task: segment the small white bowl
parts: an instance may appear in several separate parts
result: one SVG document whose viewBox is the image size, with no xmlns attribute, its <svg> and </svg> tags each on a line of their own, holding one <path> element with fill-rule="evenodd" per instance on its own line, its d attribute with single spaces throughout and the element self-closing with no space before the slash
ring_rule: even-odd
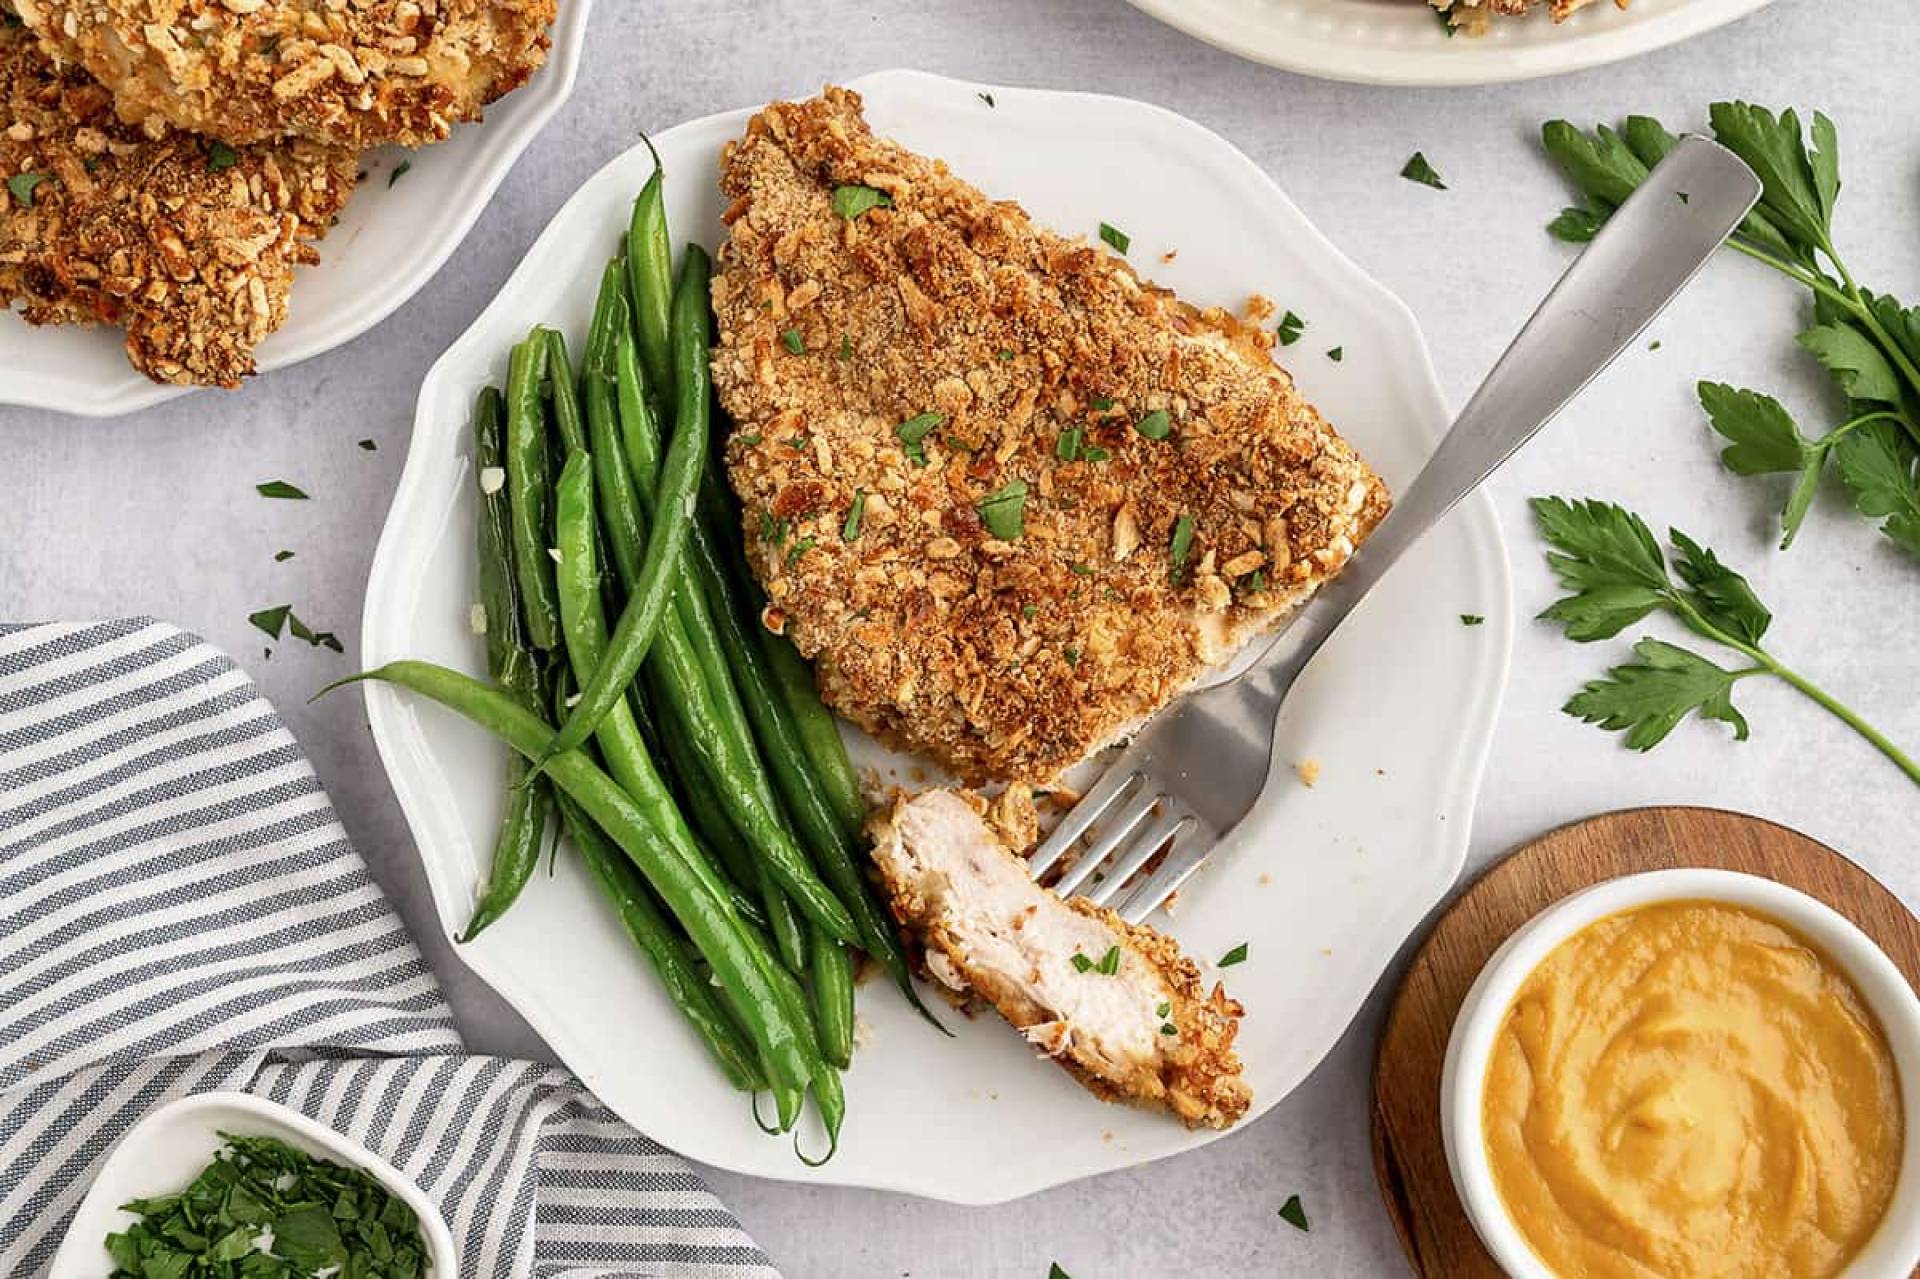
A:
<svg viewBox="0 0 1920 1279">
<path fill-rule="evenodd" d="M 1809 941 L 1846 973 L 1878 1020 L 1897 1067 L 1904 1118 L 1904 1146 L 1895 1192 L 1877 1231 L 1844 1271 L 1845 1279 L 1908 1279 L 1920 1261 L 1920 1000 L 1891 960 L 1850 921 L 1806 894 L 1764 878 L 1718 869 L 1686 868 L 1636 874 L 1603 882 L 1562 899 L 1525 923 L 1490 957 L 1465 999 L 1450 1034 L 1441 1083 L 1441 1130 L 1454 1183 L 1478 1235 L 1503 1269 L 1516 1279 L 1555 1279 L 1512 1221 L 1493 1179 L 1481 1126 L 1482 1099 L 1489 1058 L 1506 1013 L 1527 976 L 1562 942 L 1595 921 L 1633 908 L 1661 901 L 1710 900 L 1746 907 L 1779 920 Z"/>
<path fill-rule="evenodd" d="M 123 1231 L 139 1219 L 119 1206 L 133 1199 L 165 1195 L 185 1188 L 225 1144 L 219 1133 L 275 1137 L 308 1154 L 366 1170 L 414 1211 L 432 1260 L 427 1279 L 458 1279 L 459 1267 L 453 1240 L 437 1208 L 409 1178 L 368 1150 L 302 1114 L 264 1098 L 240 1092 L 210 1092 L 185 1097 L 156 1109 L 128 1130 L 100 1168 L 73 1219 L 44 1279 L 98 1279 L 114 1268 L 103 1242 L 108 1234 Z"/>
</svg>

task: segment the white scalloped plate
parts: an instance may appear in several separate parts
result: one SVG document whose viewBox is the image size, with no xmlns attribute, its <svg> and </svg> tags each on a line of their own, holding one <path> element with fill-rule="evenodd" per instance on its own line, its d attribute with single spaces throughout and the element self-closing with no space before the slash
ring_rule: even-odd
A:
<svg viewBox="0 0 1920 1279">
<path fill-rule="evenodd" d="M 432 278 L 464 239 L 517 159 L 569 96 L 575 82 L 592 0 L 561 0 L 546 64 L 524 85 L 487 108 L 484 121 L 456 126 L 447 142 L 413 151 L 388 146 L 361 157 L 366 176 L 321 245 L 319 265 L 297 269 L 285 324 L 256 349 L 259 371 L 264 374 L 324 353 L 357 337 L 399 308 Z M 0 314 L 0 404 L 45 408 L 91 417 L 119 416 L 174 398 L 195 389 L 155 383 L 127 363 L 120 330 L 113 327 L 28 327 L 17 316 Z M 391 181 L 396 166 L 411 160 L 405 180 Z"/>
<path fill-rule="evenodd" d="M 1281 772 L 1249 846 L 1196 878 L 1167 926 L 1198 956 L 1216 957 L 1247 939 L 1251 958 L 1228 973 L 1249 1011 L 1240 1040 L 1259 1113 L 1296 1086 L 1334 1044 L 1404 938 L 1457 877 L 1508 660 L 1513 630 L 1505 555 L 1490 501 L 1467 501 L 1362 610 L 1299 686 L 1280 730 L 1280 758 L 1321 763 L 1315 789 Z M 990 1203 L 1194 1148 L 1220 1134 L 1188 1132 L 1166 1117 L 1101 1104 L 996 1020 L 947 1017 L 958 1037 L 934 1035 L 882 981 L 863 987 L 859 1012 L 872 1029 L 846 1082 L 851 1112 L 838 1157 L 814 1171 L 752 1126 L 745 1099 L 727 1088 L 570 858 L 554 881 L 541 874 L 512 913 L 458 954 L 508 999 L 611 1107 L 655 1139 L 704 1162 L 766 1176 L 884 1188 L 966 1203 Z M 1194 300 L 1234 306 L 1258 291 L 1309 318 L 1307 338 L 1286 353 L 1302 387 L 1397 487 L 1410 479 L 1449 419 L 1419 332 L 1407 309 L 1335 250 L 1250 160 L 1208 130 L 1158 108 L 1117 98 L 983 86 L 898 70 L 856 80 L 874 125 L 1060 230 L 1092 232 L 1103 218 L 1127 230 L 1143 270 Z M 562 208 L 492 304 L 431 370 L 421 391 L 410 455 L 372 567 L 362 638 L 366 663 L 425 657 L 479 673 L 484 657 L 467 621 L 474 588 L 467 407 L 482 381 L 502 378 L 508 348 L 535 318 L 566 326 L 577 350 L 598 276 L 651 165 L 643 148 L 612 160 Z M 501 799 L 502 749 L 439 707 L 369 684 L 366 697 L 373 734 L 415 837 L 448 935 L 463 926 L 486 868 Z M 675 236 L 718 244 L 722 206 L 714 180 L 721 145 L 742 131 L 748 111 L 688 122 L 658 136 Z M 913 763 L 855 739 L 858 761 L 906 773 Z M 1485 614 L 1485 626 L 1463 627 L 1460 613 Z"/>
<path fill-rule="evenodd" d="M 1542 12 L 1494 20 L 1484 37 L 1448 36 L 1433 10 L 1413 0 L 1129 0 L 1135 7 L 1188 34 L 1240 56 L 1284 69 L 1328 79 L 1383 85 L 1466 85 L 1517 81 L 1587 69 L 1657 50 L 1713 29 L 1759 9 L 1772 0 L 1635 0 L 1623 11 L 1607 0 L 1599 0 L 1556 25 Z"/>
</svg>

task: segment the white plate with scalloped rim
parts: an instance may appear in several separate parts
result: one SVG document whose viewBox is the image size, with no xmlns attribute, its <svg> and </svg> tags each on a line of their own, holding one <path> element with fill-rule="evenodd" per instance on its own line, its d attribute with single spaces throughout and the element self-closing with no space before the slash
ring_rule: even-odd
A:
<svg viewBox="0 0 1920 1279">
<path fill-rule="evenodd" d="M 483 120 L 456 126 L 447 142 L 415 150 L 387 146 L 362 156 L 363 180 L 323 242 L 317 266 L 297 268 L 285 324 L 258 347 L 255 358 L 262 375 L 326 352 L 362 334 L 398 309 L 432 278 L 462 242 L 517 159 L 573 92 L 592 0 L 561 0 L 547 61 L 525 84 L 488 107 Z M 126 359 L 121 331 L 111 326 L 26 326 L 17 315 L 0 314 L 0 404 L 45 408 L 94 418 L 127 414 L 188 393 L 192 388 L 156 383 L 134 369 Z M 403 180 L 392 180 L 402 162 L 411 162 Z"/>
<path fill-rule="evenodd" d="M 1448 35 L 1434 11 L 1414 0 L 1129 0 L 1135 7 L 1188 34 L 1240 56 L 1302 74 L 1367 84 L 1436 86 L 1498 83 L 1569 73 L 1648 53 L 1724 25 L 1763 7 L 1772 0 L 1635 0 L 1624 10 L 1605 0 L 1598 0 L 1556 25 L 1540 10 L 1522 17 L 1494 18 L 1485 36 Z"/>
<path fill-rule="evenodd" d="M 1217 957 L 1244 939 L 1251 957 L 1227 975 L 1248 1010 L 1240 1041 L 1258 1115 L 1297 1085 L 1334 1044 L 1407 934 L 1456 879 L 1509 658 L 1513 627 L 1506 559 L 1490 501 L 1468 500 L 1379 591 L 1296 689 L 1280 731 L 1279 758 L 1321 763 L 1314 789 L 1283 770 L 1257 814 L 1258 843 L 1204 872 L 1184 891 L 1176 919 L 1157 918 L 1198 956 Z M 990 1203 L 1194 1148 L 1220 1135 L 1094 1100 L 995 1019 L 948 1018 L 958 1037 L 934 1035 L 882 981 L 863 986 L 859 1011 L 872 1030 L 847 1080 L 850 1114 L 838 1156 L 816 1171 L 753 1127 L 744 1098 L 727 1088 L 570 858 L 554 880 L 540 875 L 511 914 L 458 954 L 508 999 L 613 1109 L 662 1143 L 707 1163 L 766 1176 L 883 1188 L 965 1203 Z M 950 164 L 993 196 L 1019 199 L 1045 226 L 1091 234 L 1103 218 L 1128 231 L 1142 270 L 1197 302 L 1237 306 L 1256 291 L 1309 318 L 1308 338 L 1286 352 L 1302 387 L 1397 488 L 1411 479 L 1449 419 L 1418 328 L 1406 308 L 1331 246 L 1253 163 L 1215 134 L 1164 110 L 1124 99 L 979 85 L 895 70 L 856 80 L 876 129 Z M 479 384 L 503 377 L 508 348 L 535 318 L 565 326 L 578 349 L 599 273 L 651 164 L 643 147 L 611 161 L 560 210 L 493 303 L 431 369 L 420 395 L 411 452 L 374 561 L 363 624 L 366 663 L 416 656 L 482 672 L 482 647 L 468 625 L 474 586 L 467 409 Z M 484 874 L 500 806 L 503 749 L 445 710 L 371 684 L 365 692 L 373 734 L 418 845 L 447 934 L 463 927 Z M 699 119 L 658 135 L 674 236 L 718 245 L 722 202 L 714 181 L 721 146 L 745 127 L 746 110 Z M 850 732 L 858 761 L 908 781 L 913 764 Z M 1461 613 L 1484 614 L 1484 626 L 1463 627 Z"/>
</svg>

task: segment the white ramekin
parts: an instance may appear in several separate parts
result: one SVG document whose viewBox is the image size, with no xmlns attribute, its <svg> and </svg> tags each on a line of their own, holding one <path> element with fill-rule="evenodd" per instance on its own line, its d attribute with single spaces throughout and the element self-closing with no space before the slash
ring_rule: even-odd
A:
<svg viewBox="0 0 1920 1279">
<path fill-rule="evenodd" d="M 1850 921 L 1806 894 L 1764 878 L 1716 869 L 1685 868 L 1641 873 L 1603 882 L 1562 899 L 1525 923 L 1491 956 L 1465 998 L 1450 1035 L 1441 1084 L 1441 1130 L 1454 1183 L 1478 1235 L 1505 1271 L 1516 1279 L 1554 1279 L 1511 1219 L 1493 1181 L 1481 1125 L 1482 1095 L 1490 1054 L 1506 1013 L 1526 977 L 1563 941 L 1600 918 L 1659 901 L 1712 900 L 1743 906 L 1775 918 L 1809 940 L 1848 975 L 1881 1024 L 1897 1068 L 1904 1118 L 1904 1146 L 1895 1192 L 1876 1233 L 1845 1270 L 1846 1279 L 1908 1279 L 1920 1261 L 1920 999 L 1888 957 Z"/>
</svg>

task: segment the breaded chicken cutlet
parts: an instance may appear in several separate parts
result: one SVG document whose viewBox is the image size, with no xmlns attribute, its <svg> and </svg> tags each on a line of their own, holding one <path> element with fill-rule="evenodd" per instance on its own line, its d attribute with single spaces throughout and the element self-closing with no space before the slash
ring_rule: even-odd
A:
<svg viewBox="0 0 1920 1279">
<path fill-rule="evenodd" d="M 136 368 L 158 381 L 233 386 L 254 369 L 252 348 L 282 323 L 295 266 L 315 261 L 313 246 L 352 191 L 356 174 L 353 152 L 301 142 L 230 148 L 163 127 L 153 137 L 115 117 L 109 92 L 77 67 L 57 67 L 28 31 L 0 22 L 0 96 L 8 120 L 0 135 L 0 170 L 9 181 L 0 192 L 0 307 L 18 308 L 31 324 L 106 323 L 125 327 L 127 355 Z"/>
<path fill-rule="evenodd" d="M 482 107 L 524 82 L 546 58 L 555 0 L 110 0 L 13 0 L 23 20 L 61 60 L 77 63 L 110 88 L 122 119 L 151 126 L 165 124 L 239 145 L 293 137 L 360 150 L 391 142 L 415 147 L 444 139 L 453 123 L 480 118 Z"/>
<path fill-rule="evenodd" d="M 1537 9 L 1546 8 L 1555 23 L 1563 22 L 1575 12 L 1592 4 L 1597 0 L 1425 0 L 1431 7 L 1441 12 L 1453 29 L 1476 35 L 1484 34 L 1493 16 L 1520 16 Z M 1630 0 L 1614 0 L 1615 7 L 1626 9 Z"/>
<path fill-rule="evenodd" d="M 1065 900 L 1030 879 L 1025 863 L 1004 845 L 973 805 L 954 792 L 936 789 L 900 802 L 878 830 L 874 857 L 893 912 L 921 944 L 928 973 L 951 990 L 990 1003 L 1032 1043 L 1102 1098 L 1169 1110 L 1191 1127 L 1227 1127 L 1244 1114 L 1252 1099 L 1233 1045 L 1242 1008 L 1218 985 L 1208 994 L 1196 967 L 1170 939 L 1080 898 Z"/>
<path fill-rule="evenodd" d="M 768 106 L 724 152 L 721 181 L 730 231 L 712 287 L 720 334 L 712 361 L 716 390 L 737 424 L 726 447 L 731 480 L 744 503 L 748 554 L 771 599 L 766 619 L 815 661 L 826 701 L 892 745 L 930 755 L 970 782 L 1019 779 L 1043 784 L 1160 707 L 1252 633 L 1271 626 L 1341 567 L 1389 506 L 1384 485 L 1270 360 L 1271 335 L 1141 281 L 1119 256 L 1037 227 L 1017 204 L 989 199 L 936 162 L 871 133 L 856 93 L 832 87 L 816 100 Z"/>
</svg>

